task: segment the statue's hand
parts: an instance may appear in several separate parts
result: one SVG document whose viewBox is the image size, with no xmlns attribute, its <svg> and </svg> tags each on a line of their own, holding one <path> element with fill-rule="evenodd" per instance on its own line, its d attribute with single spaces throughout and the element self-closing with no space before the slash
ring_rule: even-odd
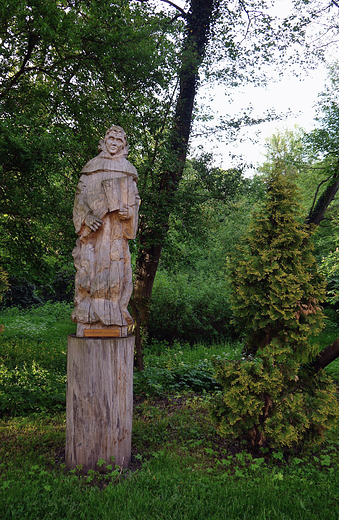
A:
<svg viewBox="0 0 339 520">
<path fill-rule="evenodd" d="M 85 220 L 85 224 L 93 231 L 97 231 L 101 226 L 103 221 L 98 217 L 94 215 L 90 214 L 88 214 Z"/>
<path fill-rule="evenodd" d="M 126 220 L 130 218 L 131 216 L 130 208 L 129 207 L 124 205 L 122 209 L 120 209 L 118 213 L 120 221 L 121 220 Z"/>
</svg>

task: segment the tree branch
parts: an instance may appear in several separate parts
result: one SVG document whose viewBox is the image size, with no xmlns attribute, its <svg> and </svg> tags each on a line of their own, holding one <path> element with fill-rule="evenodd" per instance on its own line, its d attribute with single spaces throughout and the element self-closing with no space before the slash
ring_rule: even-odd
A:
<svg viewBox="0 0 339 520">
<path fill-rule="evenodd" d="M 180 15 L 185 19 L 187 18 L 187 13 L 181 7 L 177 5 L 173 2 L 170 0 L 160 0 L 160 1 L 168 4 L 175 8 L 175 9 L 179 11 Z M 148 0 L 137 0 L 140 2 L 144 3 L 148 2 Z"/>
<path fill-rule="evenodd" d="M 339 338 L 337 338 L 334 342 L 326 347 L 320 352 L 318 357 L 314 363 L 313 362 L 313 367 L 317 372 L 321 369 L 323 369 L 337 358 L 339 357 Z"/>
<path fill-rule="evenodd" d="M 188 17 L 187 16 L 187 13 L 181 8 L 175 4 L 170 0 L 161 0 L 161 1 L 170 5 L 179 11 L 184 18 Z"/>
<path fill-rule="evenodd" d="M 306 220 L 306 224 L 310 225 L 312 224 L 319 225 L 321 221 L 322 221 L 330 203 L 331 203 L 339 189 L 339 158 L 336 165 L 335 164 L 334 172 L 332 176 L 332 181 L 325 191 L 320 197 L 318 201 L 314 207 L 314 201 L 311 209 L 309 214 Z M 316 192 L 316 196 L 320 185 L 323 183 L 320 183 Z M 326 180 L 322 182 L 327 182 Z"/>
<path fill-rule="evenodd" d="M 9 91 L 13 85 L 17 82 L 20 77 L 20 76 L 24 74 L 26 70 L 26 65 L 29 60 L 30 60 L 34 47 L 38 40 L 37 36 L 33 34 L 30 34 L 28 42 L 28 49 L 21 66 L 19 70 L 12 78 L 9 84 L 0 95 L 0 98 L 3 98 Z"/>
<path fill-rule="evenodd" d="M 330 176 L 324 180 L 319 183 L 314 196 L 313 202 L 311 208 L 309 212 L 309 215 L 311 215 L 313 211 L 315 204 L 318 193 L 321 186 L 323 184 L 327 182 L 331 179 L 332 175 Z"/>
</svg>

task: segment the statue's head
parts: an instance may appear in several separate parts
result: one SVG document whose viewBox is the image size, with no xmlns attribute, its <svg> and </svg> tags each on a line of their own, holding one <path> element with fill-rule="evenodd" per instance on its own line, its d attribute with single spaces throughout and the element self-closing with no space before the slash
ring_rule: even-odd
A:
<svg viewBox="0 0 339 520">
<path fill-rule="evenodd" d="M 104 142 L 102 148 L 106 151 L 112 156 L 126 156 L 128 152 L 128 148 L 127 137 L 125 131 L 120 127 L 114 125 L 108 129 L 105 135 Z"/>
</svg>

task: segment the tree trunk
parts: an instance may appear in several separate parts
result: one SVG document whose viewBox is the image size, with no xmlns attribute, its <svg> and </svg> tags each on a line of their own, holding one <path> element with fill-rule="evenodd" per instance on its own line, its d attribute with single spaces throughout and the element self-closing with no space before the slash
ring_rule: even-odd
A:
<svg viewBox="0 0 339 520">
<path fill-rule="evenodd" d="M 321 369 L 323 369 L 332 362 L 339 357 L 339 338 L 337 338 L 334 342 L 323 349 L 319 354 L 319 355 L 313 364 L 314 370 L 318 371 Z"/>
<path fill-rule="evenodd" d="M 142 248 L 137 259 L 137 266 L 134 284 L 133 296 L 130 302 L 131 303 L 132 313 L 136 323 L 135 332 L 136 363 L 139 371 L 144 370 L 142 349 L 149 322 L 151 296 L 155 277 L 161 252 L 161 245 Z"/>
<path fill-rule="evenodd" d="M 325 191 L 323 192 L 316 203 L 314 202 L 306 221 L 307 224 L 319 225 L 322 220 L 323 220 L 328 207 L 334 198 L 339 188 L 339 157 L 334 167 L 333 175 L 329 180 L 329 184 Z M 319 189 L 321 182 L 316 191 L 315 198 L 316 200 L 317 193 Z"/>
<path fill-rule="evenodd" d="M 131 444 L 133 405 L 133 362 L 134 336 L 107 339 L 79 338 L 73 335 L 68 337 L 67 373 L 66 412 L 67 421 L 66 436 L 66 463 L 69 470 L 81 464 L 84 474 L 91 470 L 98 470 L 98 460 L 102 459 L 108 464 L 118 465 L 127 468 L 131 458 Z"/>
<path fill-rule="evenodd" d="M 322 194 L 313 208 L 312 208 L 308 217 L 306 223 L 310 225 L 312 224 L 316 226 L 323 220 L 328 207 L 334 198 L 339 188 L 339 159 L 335 167 L 335 171 L 328 187 Z M 314 369 L 317 371 L 324 368 L 329 364 L 339 357 L 339 338 L 334 341 L 334 342 L 323 349 L 313 364 Z"/>
<path fill-rule="evenodd" d="M 312 209 L 306 221 L 308 225 L 309 224 L 319 225 L 324 218 L 329 205 L 334 198 L 339 188 L 339 178 L 336 176 L 332 178 L 331 183 L 320 197 L 318 201 L 313 210 Z"/>
<path fill-rule="evenodd" d="M 168 148 L 169 152 L 167 158 L 163 160 L 162 175 L 158 187 L 159 201 L 157 207 L 152 208 L 154 212 L 153 219 L 156 223 L 156 229 L 151 229 L 147 226 L 147 222 L 141 222 L 139 234 L 139 241 L 140 245 L 138 255 L 132 307 L 133 316 L 136 322 L 136 342 L 137 362 L 140 371 L 143 367 L 142 358 L 142 338 L 147 332 L 149 320 L 151 296 L 155 277 L 160 260 L 162 245 L 166 236 L 171 209 L 182 175 L 186 159 L 191 127 L 194 102 L 198 86 L 199 74 L 199 68 L 203 60 L 213 20 L 213 15 L 219 5 L 219 0 L 191 0 L 190 7 L 186 17 L 185 34 L 181 56 L 181 66 L 179 72 L 179 90 Z"/>
</svg>

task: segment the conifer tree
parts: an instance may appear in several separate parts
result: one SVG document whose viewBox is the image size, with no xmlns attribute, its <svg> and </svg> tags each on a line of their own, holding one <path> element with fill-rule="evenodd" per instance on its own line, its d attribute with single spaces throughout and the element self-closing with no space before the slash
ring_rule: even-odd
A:
<svg viewBox="0 0 339 520">
<path fill-rule="evenodd" d="M 220 434 L 247 436 L 254 445 L 268 445 L 292 446 L 308 440 L 321 441 L 325 429 L 330 427 L 338 416 L 335 388 L 329 377 L 322 371 L 315 373 L 311 366 L 318 353 L 318 348 L 309 338 L 320 332 L 325 322 L 321 306 L 325 296 L 325 283 L 318 272 L 310 238 L 310 228 L 303 223 L 299 210 L 297 188 L 282 161 L 273 166 L 266 179 L 266 199 L 255 212 L 235 257 L 231 260 L 230 275 L 233 293 L 232 302 L 238 328 L 245 332 L 246 340 L 243 359 L 234 361 L 216 360 L 216 374 L 224 389 L 223 394 L 215 404 L 213 412 Z"/>
</svg>

